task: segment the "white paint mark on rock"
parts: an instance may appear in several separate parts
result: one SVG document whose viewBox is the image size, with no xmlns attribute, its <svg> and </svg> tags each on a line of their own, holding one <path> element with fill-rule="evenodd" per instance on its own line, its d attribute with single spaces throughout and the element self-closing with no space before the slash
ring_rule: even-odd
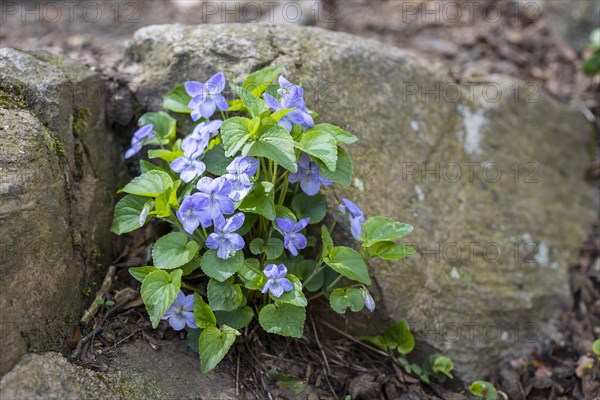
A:
<svg viewBox="0 0 600 400">
<path fill-rule="evenodd" d="M 353 186 L 355 186 L 358 190 L 363 191 L 365 190 L 364 185 L 364 183 L 360 179 L 355 177 L 353 180 Z"/>
<path fill-rule="evenodd" d="M 453 267 L 450 273 L 451 278 L 458 280 L 460 277 L 460 275 L 456 268 L 457 267 Z"/>
<path fill-rule="evenodd" d="M 544 241 L 543 240 L 539 243 L 538 250 L 538 251 L 534 257 L 537 263 L 544 266 L 548 266 L 550 265 L 549 258 L 549 248 L 548 244 Z"/>
<path fill-rule="evenodd" d="M 425 195 L 423 191 L 420 187 L 421 186 L 415 185 L 415 192 L 417 193 L 417 197 L 419 201 L 424 201 L 425 197 Z"/>
<path fill-rule="evenodd" d="M 463 145 L 463 147 L 466 153 L 472 155 L 477 155 L 482 154 L 481 143 L 483 139 L 482 128 L 487 122 L 487 120 L 484 115 L 484 109 L 478 109 L 472 112 L 467 105 L 459 104 L 456 110 L 462 115 L 465 131 Z"/>
<path fill-rule="evenodd" d="M 414 120 L 413 119 L 410 123 L 411 129 L 416 133 L 418 133 L 420 130 L 420 125 L 418 121 Z"/>
</svg>

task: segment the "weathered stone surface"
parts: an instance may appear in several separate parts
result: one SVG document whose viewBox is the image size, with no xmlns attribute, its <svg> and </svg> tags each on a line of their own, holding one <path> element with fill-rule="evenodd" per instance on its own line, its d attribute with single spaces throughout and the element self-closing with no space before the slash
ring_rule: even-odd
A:
<svg viewBox="0 0 600 400">
<path fill-rule="evenodd" d="M 115 175 L 116 147 L 104 126 L 103 98 L 104 86 L 98 75 L 81 66 L 48 54 L 35 52 L 28 53 L 10 49 L 0 49 L 0 224 L 0 247 L 2 254 L 0 262 L 0 300 L 1 330 L 0 375 L 6 373 L 26 350 L 63 350 L 66 337 L 71 334 L 81 310 L 82 296 L 92 270 L 105 259 L 110 248 L 110 227 Z"/>
<path fill-rule="evenodd" d="M 575 49 L 580 50 L 589 43 L 589 37 L 593 29 L 600 27 L 600 2 L 593 0 L 580 0 L 576 1 L 566 0 L 538 0 L 529 4 L 529 7 L 534 7 L 539 8 L 547 15 L 548 21 L 548 27 L 554 35 L 573 46 Z"/>
<path fill-rule="evenodd" d="M 152 350 L 147 342 L 138 341 L 121 347 L 116 355 L 115 363 L 110 365 L 108 372 L 96 372 L 73 365 L 59 353 L 27 354 L 20 361 L 0 382 L 0 397 L 4 400 L 52 400 L 74 399 L 81 400 L 106 400 L 203 399 L 213 399 L 217 400 L 238 399 L 235 395 L 235 384 L 232 377 L 217 370 L 208 374 L 201 374 L 198 356 L 188 349 L 182 341 L 163 341 L 160 351 Z"/>
<path fill-rule="evenodd" d="M 137 88 L 136 97 L 148 109 L 160 109 L 162 93 L 184 80 L 203 80 L 220 70 L 236 83 L 249 72 L 268 65 L 285 64 L 288 78 L 305 86 L 307 105 L 320 113 L 319 120 L 337 124 L 357 134 L 360 141 L 351 147 L 356 178 L 351 188 L 334 188 L 335 197 L 353 197 L 368 215 L 386 215 L 415 226 L 415 232 L 405 239 L 419 250 L 419 254 L 399 263 L 373 263 L 374 289 L 380 307 L 374 315 L 354 316 L 349 324 L 356 333 L 381 331 L 390 320 L 408 318 L 427 352 L 438 350 L 449 355 L 465 379 L 482 377 L 502 359 L 524 353 L 554 332 L 554 322 L 559 310 L 570 302 L 566 269 L 593 219 L 591 192 L 583 180 L 592 128 L 579 113 L 541 93 L 530 93 L 527 87 L 504 77 L 489 77 L 491 83 L 465 89 L 457 87 L 443 71 L 414 54 L 357 37 L 310 28 L 249 25 L 194 26 L 166 25 L 140 29 L 130 44 L 121 70 L 131 76 Z"/>
</svg>

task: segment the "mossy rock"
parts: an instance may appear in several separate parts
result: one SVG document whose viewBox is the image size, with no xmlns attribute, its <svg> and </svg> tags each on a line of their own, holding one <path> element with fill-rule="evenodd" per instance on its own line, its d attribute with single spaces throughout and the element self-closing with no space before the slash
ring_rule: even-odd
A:
<svg viewBox="0 0 600 400">
<path fill-rule="evenodd" d="M 76 325 L 84 302 L 82 291 L 92 279 L 92 273 L 97 263 L 105 263 L 110 250 L 110 231 L 118 154 L 112 135 L 104 127 L 104 84 L 99 76 L 85 67 L 66 59 L 42 52 L 26 52 L 4 48 L 0 52 L 0 162 L 2 173 L 0 212 L 3 228 L 0 232 L 0 246 L 2 250 L 0 292 L 1 336 L 0 375 L 5 374 L 25 351 L 65 351 L 66 341 Z"/>
<path fill-rule="evenodd" d="M 138 341 L 120 346 L 116 352 L 116 358 L 108 364 L 108 372 L 98 372 L 83 368 L 72 364 L 59 353 L 27 354 L 19 362 L 0 382 L 0 398 L 8 400 L 26 399 L 30 400 L 65 399 L 110 400 L 175 400 L 185 398 L 208 398 L 218 400 L 237 400 L 234 377 L 222 368 L 207 374 L 199 374 L 200 362 L 197 354 L 187 347 L 182 340 L 161 341 L 161 351 L 156 351 L 145 341 Z"/>
</svg>

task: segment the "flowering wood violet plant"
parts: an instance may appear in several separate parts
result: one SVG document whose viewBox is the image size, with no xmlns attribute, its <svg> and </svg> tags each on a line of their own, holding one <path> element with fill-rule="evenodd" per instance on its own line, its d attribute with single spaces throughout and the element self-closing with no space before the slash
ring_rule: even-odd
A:
<svg viewBox="0 0 600 400">
<path fill-rule="evenodd" d="M 355 142 L 357 138 L 339 127 L 326 123 L 316 123 L 317 114 L 306 108 L 303 89 L 280 76 L 283 68 L 276 65 L 250 74 L 241 86 L 230 85 L 238 99 L 228 101 L 223 94 L 227 82 L 221 71 L 204 82 L 190 81 L 171 90 L 164 96 L 163 111 L 143 114 L 125 157 L 130 158 L 149 145 L 148 157 L 155 162 L 140 161 L 141 174 L 119 191 L 127 194 L 116 205 L 112 231 L 121 234 L 140 228 L 152 218 L 168 222 L 174 229 L 157 240 L 152 249 L 153 266 L 130 268 L 131 275 L 141 283 L 141 296 L 154 328 L 165 319 L 174 330 L 201 329 L 198 346 L 203 372 L 211 370 L 221 361 L 243 328 L 256 318 L 263 329 L 270 333 L 299 338 L 303 333 L 308 298 L 327 297 L 334 311 L 344 314 L 349 307 L 354 313 L 366 308 L 373 312 L 375 304 L 368 290 L 371 281 L 365 260 L 373 256 L 395 261 L 415 252 L 396 241 L 414 228 L 384 217 L 366 217 L 352 200 L 342 199 L 337 209 L 328 211 L 326 197 L 320 189 L 335 183 L 348 186 L 351 182 L 352 160 L 343 146 Z M 335 245 L 330 234 L 338 219 L 347 225 L 356 243 L 353 247 Z M 190 115 L 192 132 L 180 139 L 176 120 L 165 111 Z"/>
</svg>

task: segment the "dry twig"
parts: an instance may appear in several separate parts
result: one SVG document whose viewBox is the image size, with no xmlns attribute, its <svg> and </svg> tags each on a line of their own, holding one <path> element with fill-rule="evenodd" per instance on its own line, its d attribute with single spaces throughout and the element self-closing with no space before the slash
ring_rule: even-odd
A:
<svg viewBox="0 0 600 400">
<path fill-rule="evenodd" d="M 102 302 L 104 298 L 110 289 L 113 283 L 114 278 L 116 273 L 116 266 L 111 265 L 108 270 L 103 281 L 101 286 L 97 292 L 94 300 L 87 310 L 83 314 L 82 318 L 80 319 L 80 323 L 86 325 L 90 322 L 99 309 Z"/>
</svg>

